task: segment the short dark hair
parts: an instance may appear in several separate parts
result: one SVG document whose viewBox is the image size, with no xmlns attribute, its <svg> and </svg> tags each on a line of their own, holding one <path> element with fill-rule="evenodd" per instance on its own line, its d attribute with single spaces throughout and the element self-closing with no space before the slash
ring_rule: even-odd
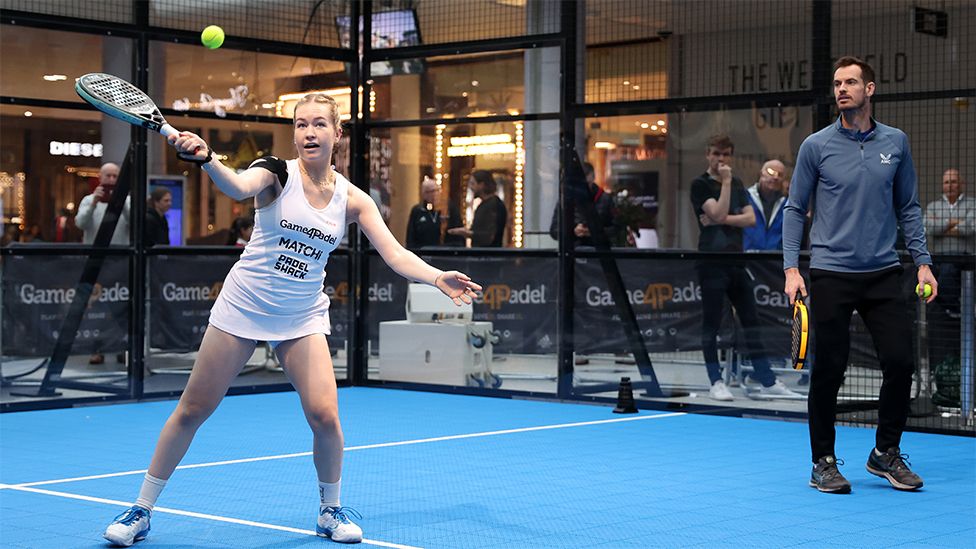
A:
<svg viewBox="0 0 976 549">
<path fill-rule="evenodd" d="M 583 167 L 584 175 L 596 174 L 595 173 L 595 169 L 593 165 L 589 162 L 585 162 L 583 163 Z"/>
<path fill-rule="evenodd" d="M 160 186 L 156 186 L 158 187 L 154 187 L 149 196 L 147 201 L 150 207 L 154 207 L 154 204 L 164 199 L 168 195 L 172 194 L 168 188 Z"/>
<path fill-rule="evenodd" d="M 872 66 L 859 58 L 852 56 L 841 56 L 835 63 L 833 68 L 835 73 L 838 69 L 854 65 L 858 66 L 861 70 L 861 74 L 864 84 L 871 82 L 875 82 L 875 72 Z"/>
<path fill-rule="evenodd" d="M 728 135 L 724 134 L 718 134 L 710 137 L 707 143 L 706 153 L 713 148 L 717 150 L 731 149 L 734 154 L 734 143 Z"/>
<path fill-rule="evenodd" d="M 472 177 L 478 182 L 484 184 L 486 192 L 491 193 L 497 192 L 497 185 L 495 179 L 489 171 L 485 170 L 477 170 L 472 173 Z"/>
</svg>

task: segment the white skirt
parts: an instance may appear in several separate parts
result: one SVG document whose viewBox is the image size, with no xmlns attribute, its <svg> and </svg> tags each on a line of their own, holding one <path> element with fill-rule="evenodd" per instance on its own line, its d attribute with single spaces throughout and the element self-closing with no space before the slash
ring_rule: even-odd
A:
<svg viewBox="0 0 976 549">
<path fill-rule="evenodd" d="M 212 308 L 209 320 L 210 324 L 223 331 L 242 338 L 258 341 L 281 342 L 319 333 L 331 334 L 328 297 L 323 293 L 311 308 L 295 313 L 270 312 L 263 310 L 249 298 L 247 292 L 238 286 L 234 276 L 228 276 Z"/>
</svg>

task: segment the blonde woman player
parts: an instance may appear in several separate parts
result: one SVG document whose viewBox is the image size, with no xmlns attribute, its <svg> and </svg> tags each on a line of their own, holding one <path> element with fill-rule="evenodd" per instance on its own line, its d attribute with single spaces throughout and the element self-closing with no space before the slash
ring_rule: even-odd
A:
<svg viewBox="0 0 976 549">
<path fill-rule="evenodd" d="M 151 513 L 158 496 L 186 452 L 198 428 L 215 409 L 254 350 L 256 341 L 271 341 L 288 378 L 299 394 L 303 410 L 313 434 L 313 460 L 317 472 L 320 501 L 316 532 L 337 542 L 360 543 L 363 530 L 351 521 L 339 501 L 344 438 L 339 421 L 336 384 L 326 336 L 330 332 L 329 299 L 322 291 L 328 255 L 338 246 L 348 223 L 357 223 L 387 264 L 405 278 L 434 285 L 458 304 L 469 303 L 481 287 L 461 272 L 437 270 L 401 246 L 389 231 L 372 199 L 331 167 L 332 152 L 341 135 L 340 114 L 333 98 L 323 94 L 308 94 L 297 103 L 294 118 L 294 139 L 299 157 L 285 162 L 273 157 L 261 158 L 240 174 L 213 159 L 208 145 L 198 136 L 187 131 L 168 140 L 180 153 L 209 152 L 203 167 L 220 190 L 235 200 L 253 197 L 256 209 L 254 233 L 242 256 L 229 273 L 217 299 L 191 375 L 177 407 L 164 425 L 136 502 L 109 525 L 103 537 L 125 547 L 145 538 L 149 531 Z"/>
</svg>

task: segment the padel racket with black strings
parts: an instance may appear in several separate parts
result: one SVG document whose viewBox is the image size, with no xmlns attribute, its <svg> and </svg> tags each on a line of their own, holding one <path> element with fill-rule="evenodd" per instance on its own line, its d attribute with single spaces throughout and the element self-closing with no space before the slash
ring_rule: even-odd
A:
<svg viewBox="0 0 976 549">
<path fill-rule="evenodd" d="M 807 359 L 807 355 L 809 338 L 809 317 L 807 307 L 803 300 L 802 295 L 798 292 L 795 298 L 792 325 L 792 358 L 794 369 L 799 370 L 803 369 Z"/>
<path fill-rule="evenodd" d="M 168 124 L 156 105 L 144 92 L 128 82 L 118 77 L 103 73 L 87 73 L 76 80 L 75 89 L 79 96 L 97 109 L 112 117 L 159 133 L 167 138 L 180 132 Z M 199 150 L 193 155 L 177 154 L 181 159 L 199 164 L 210 161 L 211 151 L 204 155 Z"/>
</svg>

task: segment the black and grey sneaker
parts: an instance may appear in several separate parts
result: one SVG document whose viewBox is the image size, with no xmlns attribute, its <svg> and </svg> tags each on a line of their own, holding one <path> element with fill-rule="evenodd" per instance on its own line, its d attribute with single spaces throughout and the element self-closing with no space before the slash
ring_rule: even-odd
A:
<svg viewBox="0 0 976 549">
<path fill-rule="evenodd" d="M 908 454 L 902 454 L 899 447 L 891 447 L 885 452 L 879 455 L 877 451 L 872 448 L 866 466 L 867 471 L 877 476 L 887 479 L 894 488 L 907 491 L 920 489 L 923 485 L 923 480 L 909 469 Z"/>
<path fill-rule="evenodd" d="M 844 465 L 843 460 L 838 461 L 834 456 L 829 455 L 819 459 L 813 468 L 810 479 L 809 486 L 817 488 L 820 492 L 845 494 L 851 492 L 851 485 L 843 475 L 838 471 L 838 465 Z"/>
</svg>

